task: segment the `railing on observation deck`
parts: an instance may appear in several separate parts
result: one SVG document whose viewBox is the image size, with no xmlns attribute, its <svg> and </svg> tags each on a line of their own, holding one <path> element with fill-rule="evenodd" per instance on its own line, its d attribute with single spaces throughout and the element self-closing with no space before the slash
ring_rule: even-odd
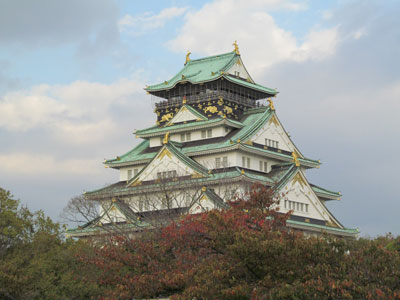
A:
<svg viewBox="0 0 400 300">
<path fill-rule="evenodd" d="M 186 103 L 189 104 L 198 103 L 210 100 L 218 100 L 220 96 L 225 100 L 227 100 L 243 105 L 247 107 L 255 107 L 264 106 L 264 103 L 260 103 L 260 101 L 251 99 L 238 94 L 225 91 L 208 91 L 206 92 L 202 92 L 196 95 L 186 95 Z M 172 96 L 168 100 L 164 100 L 160 102 L 155 103 L 155 108 L 162 108 L 178 106 L 182 105 L 183 100 L 183 96 Z M 261 102 L 265 102 L 264 98 Z M 160 97 L 155 97 L 158 99 Z"/>
</svg>

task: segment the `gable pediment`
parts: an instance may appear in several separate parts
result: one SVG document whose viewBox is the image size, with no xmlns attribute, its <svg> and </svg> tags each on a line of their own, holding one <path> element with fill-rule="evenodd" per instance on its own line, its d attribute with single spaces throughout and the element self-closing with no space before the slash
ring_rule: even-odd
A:
<svg viewBox="0 0 400 300">
<path fill-rule="evenodd" d="M 112 202 L 110 206 L 106 209 L 104 211 L 99 220 L 97 224 L 107 224 L 112 223 L 125 222 L 128 220 L 125 214 L 124 213 L 115 202 Z"/>
<path fill-rule="evenodd" d="M 252 142 L 268 146 L 269 147 L 278 148 L 287 151 L 291 152 L 295 152 L 299 157 L 303 158 L 303 156 L 291 140 L 276 116 L 274 112 L 272 115 L 256 133 L 250 139 Z"/>
<path fill-rule="evenodd" d="M 232 75 L 249 81 L 249 82 L 254 83 L 254 82 L 250 75 L 246 69 L 240 57 L 237 57 L 237 59 L 235 63 L 228 69 L 226 73 L 228 73 Z"/>
<path fill-rule="evenodd" d="M 170 126 L 177 123 L 181 123 L 185 122 L 196 121 L 207 120 L 207 117 L 206 117 L 197 111 L 193 108 L 187 105 L 183 105 L 180 109 L 175 115 L 166 125 L 166 126 Z"/>
<path fill-rule="evenodd" d="M 181 153 L 178 149 L 171 145 L 164 145 L 156 156 L 127 184 L 131 186 L 141 185 L 141 182 L 162 179 L 179 177 L 186 176 L 191 176 L 195 178 L 206 176 L 207 170 L 195 161 Z"/>
<path fill-rule="evenodd" d="M 297 169 L 297 171 L 280 190 L 286 195 L 280 200 L 280 210 L 285 213 L 293 209 L 293 215 L 301 216 L 302 217 L 316 219 L 325 221 L 328 226 L 338 227 L 341 228 L 341 224 L 334 218 L 315 193 L 300 169 Z"/>
</svg>

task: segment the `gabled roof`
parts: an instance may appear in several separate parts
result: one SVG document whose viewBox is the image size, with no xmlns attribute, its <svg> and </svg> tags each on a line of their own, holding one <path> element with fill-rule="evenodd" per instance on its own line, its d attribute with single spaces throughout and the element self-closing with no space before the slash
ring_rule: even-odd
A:
<svg viewBox="0 0 400 300">
<path fill-rule="evenodd" d="M 251 114 L 246 118 L 244 122 L 247 126 L 236 135 L 231 139 L 235 140 L 240 139 L 241 141 L 245 141 L 247 140 L 265 124 L 268 119 L 272 116 L 273 112 L 270 108 L 267 108 L 263 113 L 255 114 Z"/>
<path fill-rule="evenodd" d="M 223 199 L 218 196 L 214 191 L 208 188 L 205 188 L 205 192 L 204 190 L 203 193 L 209 200 L 213 202 L 216 207 L 221 208 L 229 208 L 229 205 L 223 201 Z"/>
<path fill-rule="evenodd" d="M 173 155 L 180 161 L 194 171 L 206 177 L 208 176 L 208 169 L 204 167 L 197 162 L 187 156 L 180 151 L 179 148 L 174 145 L 175 143 L 169 140 L 167 144 L 166 144 L 159 150 L 157 155 L 139 172 L 132 179 L 128 181 L 127 186 L 129 186 L 133 183 L 137 182 L 140 177 L 146 170 L 151 164 L 154 160 L 165 154 L 168 155 Z"/>
<path fill-rule="evenodd" d="M 66 233 L 70 235 L 75 236 L 88 235 L 92 233 L 98 234 L 102 232 L 105 233 L 112 231 L 117 231 L 132 230 L 132 228 L 143 228 L 150 227 L 150 224 L 141 220 L 140 215 L 135 213 L 125 202 L 118 200 L 113 200 L 112 204 L 99 216 L 83 225 L 76 228 L 67 230 Z M 110 215 L 110 213 L 113 209 L 117 209 L 125 218 L 125 221 L 113 224 L 114 228 L 106 228 L 110 223 L 101 223 L 102 219 Z"/>
<path fill-rule="evenodd" d="M 310 184 L 313 190 L 317 195 L 318 196 L 325 199 L 326 200 L 340 200 L 341 196 L 342 196 L 340 192 L 335 192 L 318 186 L 313 184 Z"/>
<path fill-rule="evenodd" d="M 189 105 L 184 104 L 170 121 L 166 124 L 163 126 L 170 126 L 178 122 L 176 122 L 176 121 L 179 116 L 186 111 L 190 113 L 193 117 L 194 122 L 195 121 L 208 120 L 208 118 L 204 115 Z"/>
<path fill-rule="evenodd" d="M 187 130 L 190 128 L 204 128 L 222 125 L 222 124 L 239 129 L 232 131 L 229 135 L 213 140 L 206 139 L 203 144 L 201 141 L 185 143 L 185 146 L 180 149 L 182 153 L 190 157 L 210 153 L 235 150 L 236 149 L 261 155 L 267 155 L 273 158 L 285 160 L 288 162 L 292 161 L 291 153 L 270 148 L 266 149 L 260 145 L 256 145 L 246 144 L 245 140 L 248 139 L 268 121 L 271 116 L 276 116 L 275 112 L 266 107 L 261 107 L 247 110 L 240 122 L 229 119 L 225 119 L 218 117 L 207 120 L 208 121 L 189 122 L 185 124 L 179 124 L 166 127 L 154 126 L 143 130 L 139 130 L 135 133 L 141 137 L 161 136 L 168 132 L 178 132 Z M 139 163 L 147 163 L 157 155 L 159 148 L 149 148 L 149 142 L 146 140 L 137 147 L 118 158 L 105 161 L 108 166 L 117 168 L 123 166 L 133 164 L 133 162 Z M 298 159 L 302 166 L 309 167 L 319 167 L 320 161 L 301 157 Z M 237 142 L 240 138 L 240 143 Z"/>
<path fill-rule="evenodd" d="M 196 121 L 178 124 L 167 126 L 155 126 L 141 130 L 138 130 L 135 132 L 138 137 L 144 137 L 159 136 L 163 135 L 167 132 L 175 132 L 186 131 L 189 129 L 198 129 L 219 126 L 224 125 L 235 128 L 241 128 L 244 126 L 241 122 L 226 118 L 225 119 L 221 117 L 217 117 L 215 118 L 209 119 L 202 121 Z"/>
<path fill-rule="evenodd" d="M 204 175 L 208 175 L 208 169 L 203 166 L 194 160 L 185 155 L 178 147 L 174 146 L 174 142 L 170 141 L 168 141 L 170 142 L 164 146 L 169 150 L 184 163 L 193 169 Z"/>
<path fill-rule="evenodd" d="M 146 160 L 150 159 L 154 157 L 154 153 L 148 153 L 144 151 L 149 148 L 149 140 L 144 140 L 139 144 L 131 150 L 120 156 L 115 157 L 117 158 L 105 160 L 104 163 L 107 165 L 119 164 L 132 161 L 135 160 L 135 161 L 142 160 Z"/>
<path fill-rule="evenodd" d="M 297 167 L 294 163 L 290 166 L 288 165 L 275 168 L 276 169 L 270 172 L 278 172 L 282 170 L 286 170 L 286 171 L 279 181 L 277 181 L 276 185 L 273 187 L 278 191 L 285 187 L 290 181 L 298 176 L 305 179 L 303 182 L 313 191 L 319 202 L 334 224 L 340 228 L 344 228 L 344 227 L 333 215 L 315 193 L 310 184 L 305 178 L 304 174 L 303 173 L 300 168 L 301 167 Z"/>
<path fill-rule="evenodd" d="M 195 84 L 207 82 L 216 80 L 222 77 L 230 81 L 248 88 L 254 89 L 272 96 L 277 95 L 277 90 L 269 88 L 253 83 L 251 79 L 248 81 L 236 78 L 225 73 L 229 68 L 233 66 L 240 57 L 235 51 L 226 53 L 188 61 L 182 69 L 174 76 L 169 80 L 162 83 L 146 87 L 145 90 L 149 92 L 154 92 L 171 89 L 177 84 L 181 82 L 188 82 Z"/>
</svg>

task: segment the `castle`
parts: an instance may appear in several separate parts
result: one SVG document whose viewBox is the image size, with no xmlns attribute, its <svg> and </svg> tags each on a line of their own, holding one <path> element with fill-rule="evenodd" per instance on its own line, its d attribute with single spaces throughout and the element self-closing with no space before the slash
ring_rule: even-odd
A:
<svg viewBox="0 0 400 300">
<path fill-rule="evenodd" d="M 279 202 L 281 212 L 294 211 L 286 226 L 310 235 L 318 235 L 323 232 L 340 237 L 355 238 L 359 230 L 345 228 L 326 207 L 326 202 L 340 199 L 342 194 L 311 184 L 304 173 L 311 168 L 319 168 L 320 161 L 305 157 L 292 141 L 279 120 L 272 100 L 279 93 L 275 90 L 255 83 L 245 67 L 235 41 L 233 52 L 192 60 L 188 51 L 184 67 L 170 80 L 144 88 L 155 101 L 156 126 L 135 131 L 136 137 L 144 140 L 126 153 L 104 162 L 107 167 L 120 170 L 120 179 L 114 184 L 85 194 L 86 198 L 98 201 L 101 208 L 100 215 L 83 226 L 68 231 L 69 236 L 84 237 L 104 234 L 115 228 L 125 233 L 133 233 L 162 224 L 187 213 L 199 213 L 212 209 L 223 209 L 235 195 L 246 194 L 253 183 L 260 183 L 286 195 Z"/>
</svg>

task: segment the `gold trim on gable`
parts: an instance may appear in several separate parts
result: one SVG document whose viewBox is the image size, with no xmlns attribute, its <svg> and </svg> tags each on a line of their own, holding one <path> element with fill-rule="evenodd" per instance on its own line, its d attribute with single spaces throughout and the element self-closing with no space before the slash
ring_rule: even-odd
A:
<svg viewBox="0 0 400 300">
<path fill-rule="evenodd" d="M 164 150 L 159 154 L 158 159 L 161 160 L 166 156 L 169 156 L 167 157 L 172 158 L 172 155 L 170 151 L 166 148 L 164 148 Z"/>
<path fill-rule="evenodd" d="M 297 173 L 294 177 L 292 181 L 293 186 L 297 181 L 303 188 L 307 185 L 307 184 L 303 178 L 300 174 L 301 173 Z"/>
<path fill-rule="evenodd" d="M 269 121 L 268 124 L 271 125 L 269 124 L 273 123 L 277 126 L 279 126 L 279 123 L 274 114 Z"/>
</svg>

